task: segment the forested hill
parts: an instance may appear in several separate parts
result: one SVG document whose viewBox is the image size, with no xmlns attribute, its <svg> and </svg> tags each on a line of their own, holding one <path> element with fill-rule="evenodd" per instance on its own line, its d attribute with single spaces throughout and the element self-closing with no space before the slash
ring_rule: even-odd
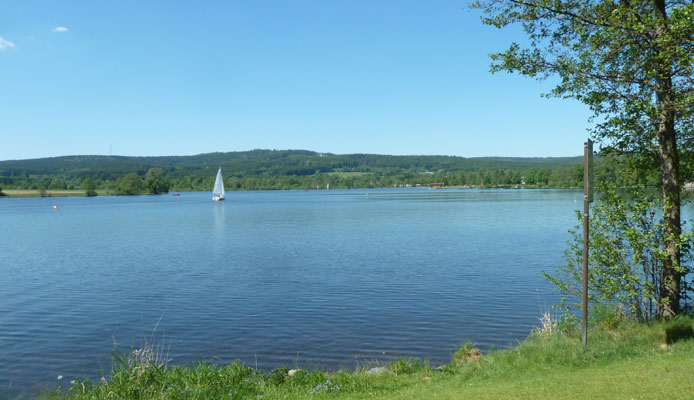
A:
<svg viewBox="0 0 694 400">
<path fill-rule="evenodd" d="M 109 179 L 132 172 L 144 175 L 149 168 L 161 168 L 165 174 L 173 177 L 210 175 L 221 165 L 225 172 L 236 176 L 257 175 L 294 175 L 301 176 L 332 172 L 382 172 L 386 170 L 394 170 L 420 172 L 444 170 L 448 171 L 507 170 L 565 167 L 582 162 L 582 157 L 533 158 L 491 157 L 468 158 L 448 156 L 399 156 L 368 154 L 354 154 L 340 155 L 300 150 L 254 150 L 242 152 L 210 153 L 189 156 L 140 157 L 83 155 L 22 160 L 0 161 L 0 176 L 45 175 L 60 175 L 68 177 L 81 177 L 87 175 L 102 179 Z"/>
<path fill-rule="evenodd" d="M 143 178 L 150 168 L 160 168 L 175 190 L 207 189 L 218 167 L 222 167 L 229 189 L 269 189 L 322 187 L 329 183 L 333 187 L 382 187 L 396 185 L 411 185 L 442 182 L 448 185 L 495 186 L 526 183 L 548 186 L 579 186 L 582 178 L 582 157 L 533 158 L 491 157 L 468 158 L 448 156 L 400 156 L 365 154 L 353 154 L 341 155 L 300 150 L 253 150 L 241 152 L 211 153 L 189 156 L 141 157 L 117 156 L 68 156 L 23 160 L 0 161 L 0 186 L 7 188 L 77 188 L 85 178 L 92 178 L 101 189 L 107 187 L 130 172 Z"/>
</svg>

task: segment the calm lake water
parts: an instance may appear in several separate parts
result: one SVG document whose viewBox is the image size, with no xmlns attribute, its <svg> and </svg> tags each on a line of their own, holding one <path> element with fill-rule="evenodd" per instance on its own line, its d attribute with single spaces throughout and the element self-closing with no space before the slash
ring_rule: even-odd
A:
<svg viewBox="0 0 694 400">
<path fill-rule="evenodd" d="M 510 346 L 527 336 L 543 311 L 559 299 L 540 271 L 553 270 L 561 263 L 570 227 L 576 223 L 574 210 L 582 206 L 582 192 L 573 190 L 391 190 L 363 190 L 230 192 L 225 203 L 212 203 L 210 193 L 124 197 L 0 199 L 0 397 L 28 395 L 58 385 L 65 387 L 77 376 L 95 378 L 108 374 L 115 342 L 122 351 L 141 345 L 144 337 L 163 345 L 173 363 L 189 363 L 201 360 L 227 363 L 240 359 L 250 366 L 267 369 L 286 365 L 333 369 L 414 356 L 440 363 L 448 361 L 456 345 L 469 341 L 482 348 Z"/>
</svg>

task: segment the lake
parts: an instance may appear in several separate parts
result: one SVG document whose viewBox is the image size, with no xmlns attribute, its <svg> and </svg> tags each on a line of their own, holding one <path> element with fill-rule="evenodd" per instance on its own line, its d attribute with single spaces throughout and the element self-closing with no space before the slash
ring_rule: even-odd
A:
<svg viewBox="0 0 694 400">
<path fill-rule="evenodd" d="M 456 346 L 469 340 L 482 349 L 510 346 L 524 339 L 539 322 L 540 314 L 559 301 L 557 292 L 540 274 L 561 264 L 569 228 L 576 224 L 575 210 L 582 207 L 582 190 L 485 190 L 373 189 L 363 190 L 228 192 L 226 202 L 213 203 L 209 193 L 150 196 L 79 198 L 13 198 L 0 200 L 0 397 L 30 395 L 54 386 L 68 387 L 74 377 L 108 377 L 115 343 L 122 352 L 141 345 L 146 338 L 162 346 L 172 363 L 191 363 L 199 360 L 226 363 L 239 359 L 253 368 L 270 369 L 286 365 L 330 369 L 347 368 L 415 356 L 436 364 L 448 361 Z"/>
</svg>

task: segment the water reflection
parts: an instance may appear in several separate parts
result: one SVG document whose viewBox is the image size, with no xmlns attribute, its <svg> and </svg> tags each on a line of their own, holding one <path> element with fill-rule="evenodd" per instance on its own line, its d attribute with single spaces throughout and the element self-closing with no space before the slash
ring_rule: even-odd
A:
<svg viewBox="0 0 694 400">
<path fill-rule="evenodd" d="M 218 202 L 214 202 L 213 207 L 214 208 L 213 213 L 213 221 L 214 231 L 217 236 L 222 235 L 224 231 L 225 219 L 225 209 L 224 202 L 220 201 Z"/>
</svg>

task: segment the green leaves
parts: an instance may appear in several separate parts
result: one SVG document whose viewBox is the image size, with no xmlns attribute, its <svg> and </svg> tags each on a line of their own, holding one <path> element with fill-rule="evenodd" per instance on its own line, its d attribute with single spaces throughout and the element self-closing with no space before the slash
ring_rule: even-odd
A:
<svg viewBox="0 0 694 400">
<path fill-rule="evenodd" d="M 660 316 L 660 305 L 667 301 L 660 293 L 660 286 L 664 278 L 663 264 L 668 254 L 662 249 L 663 237 L 663 223 L 658 212 L 659 204 L 651 194 L 638 190 L 629 192 L 625 191 L 619 194 L 613 190 L 604 190 L 590 215 L 589 256 L 589 294 L 591 303 L 606 303 L 615 304 L 626 310 L 634 320 L 650 320 Z M 561 265 L 555 274 L 544 273 L 548 280 L 556 284 L 558 288 L 566 297 L 563 307 L 570 315 L 572 307 L 578 308 L 579 304 L 569 304 L 569 298 L 578 299 L 582 294 L 582 262 L 583 258 L 582 215 L 579 211 L 577 215 L 579 223 L 570 232 L 572 237 L 565 255 L 565 264 Z M 688 256 L 691 245 L 691 234 L 680 237 L 684 257 Z M 684 291 L 692 290 L 687 287 Z"/>
<path fill-rule="evenodd" d="M 119 179 L 117 185 L 116 189 L 116 193 L 120 195 L 136 195 L 141 194 L 144 190 L 144 184 L 141 178 L 135 173 L 129 173 Z"/>
<path fill-rule="evenodd" d="M 513 1 L 509 0 L 476 1 L 472 6 L 483 11 L 482 22 L 500 28 L 512 24 L 521 24 L 528 39 L 528 45 L 524 48 L 514 41 L 505 52 L 492 54 L 491 72 L 515 72 L 539 79 L 554 75 L 560 80 L 548 95 L 574 98 L 588 105 L 600 122 L 596 124 L 593 132 L 597 138 L 607 140 L 623 151 L 633 151 L 642 148 L 629 138 L 636 134 L 642 144 L 644 139 L 655 140 L 642 132 L 653 132 L 658 119 L 658 98 L 654 95 L 662 86 L 663 80 L 672 80 L 673 86 L 669 90 L 673 100 L 670 106 L 679 113 L 678 124 L 685 123 L 692 110 L 694 50 L 694 4 L 677 1 L 664 1 L 666 14 L 662 16 L 655 1 L 638 0 L 627 2 L 600 1 L 540 0 Z M 681 135 L 692 136 L 692 131 L 680 130 Z"/>
<path fill-rule="evenodd" d="M 591 108 L 595 122 L 592 133 L 594 137 L 618 152 L 647 157 L 657 154 L 660 161 L 661 182 L 664 194 L 665 232 L 662 244 L 668 255 L 662 261 L 663 278 L 660 282 L 662 296 L 653 301 L 665 301 L 663 316 L 671 317 L 678 315 L 681 275 L 677 270 L 680 263 L 680 250 L 675 239 L 681 232 L 679 192 L 681 188 L 678 155 L 684 153 L 689 164 L 694 150 L 694 22 L 694 3 L 679 0 L 585 1 L 561 0 L 492 0 L 487 2 L 477 1 L 472 6 L 485 12 L 484 23 L 498 27 L 516 23 L 521 24 L 530 43 L 524 48 L 513 42 L 506 52 L 492 55 L 492 72 L 507 71 L 541 79 L 551 75 L 560 79 L 549 95 L 577 99 Z M 640 252 L 638 241 L 631 244 L 630 239 L 622 237 Z M 637 314 L 642 312 L 641 303 L 633 305 Z M 624 257 L 618 251 L 609 257 Z M 631 275 L 625 274 L 623 279 L 630 279 Z"/>
<path fill-rule="evenodd" d="M 151 194 L 157 194 L 168 193 L 170 186 L 169 180 L 163 176 L 163 171 L 159 168 L 150 168 L 147 173 L 145 177 L 145 185 Z"/>
<path fill-rule="evenodd" d="M 85 191 L 85 195 L 88 197 L 92 197 L 97 195 L 95 182 L 94 181 L 91 177 L 87 177 L 82 181 L 81 188 Z"/>
</svg>

